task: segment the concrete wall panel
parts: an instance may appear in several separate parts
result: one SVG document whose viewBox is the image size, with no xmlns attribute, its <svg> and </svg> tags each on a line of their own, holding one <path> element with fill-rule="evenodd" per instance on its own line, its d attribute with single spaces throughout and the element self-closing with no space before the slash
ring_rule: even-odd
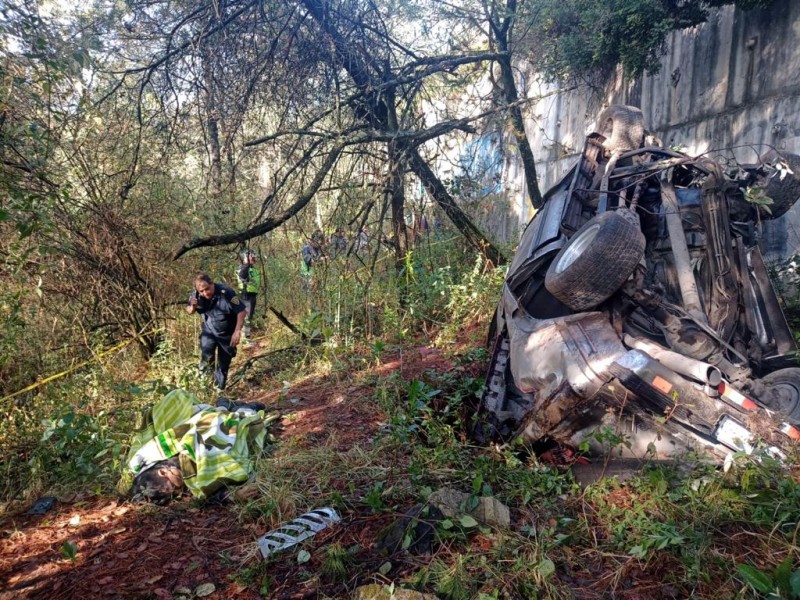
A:
<svg viewBox="0 0 800 600">
<path fill-rule="evenodd" d="M 584 136 L 593 129 L 595 117 L 603 107 L 613 103 L 631 104 L 643 108 L 646 126 L 667 144 L 684 146 L 691 154 L 709 153 L 715 156 L 733 157 L 742 162 L 752 162 L 770 146 L 800 154 L 800 1 L 777 0 L 770 8 L 745 12 L 729 6 L 715 11 L 707 23 L 673 34 L 659 73 L 625 83 L 619 76 L 603 90 L 574 89 L 566 90 L 538 81 L 534 74 L 526 72 L 521 90 L 530 98 L 543 98 L 532 103 L 527 114 L 526 129 L 538 160 L 537 168 L 542 190 L 547 190 L 568 170 L 582 146 Z M 772 236 L 769 247 L 789 254 L 800 248 L 800 207 L 795 207 L 788 215 L 765 228 L 767 237 Z M 531 212 L 524 190 L 521 169 L 515 152 L 509 152 L 504 170 L 506 194 L 510 205 L 524 224 L 530 218 Z M 504 227 L 504 231 L 513 232 L 515 228 Z"/>
</svg>

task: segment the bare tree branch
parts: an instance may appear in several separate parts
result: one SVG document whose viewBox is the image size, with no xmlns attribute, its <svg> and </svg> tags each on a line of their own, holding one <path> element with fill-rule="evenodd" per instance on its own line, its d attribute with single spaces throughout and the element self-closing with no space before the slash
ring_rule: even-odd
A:
<svg viewBox="0 0 800 600">
<path fill-rule="evenodd" d="M 242 232 L 225 234 L 203 238 L 196 238 L 181 247 L 172 257 L 175 261 L 188 251 L 196 248 L 218 246 L 243 242 L 264 234 L 278 227 L 295 215 L 312 199 L 334 165 L 346 144 L 341 144 L 329 152 L 320 169 L 306 190 L 301 193 L 296 202 L 278 216 L 267 219 L 261 223 Z"/>
</svg>

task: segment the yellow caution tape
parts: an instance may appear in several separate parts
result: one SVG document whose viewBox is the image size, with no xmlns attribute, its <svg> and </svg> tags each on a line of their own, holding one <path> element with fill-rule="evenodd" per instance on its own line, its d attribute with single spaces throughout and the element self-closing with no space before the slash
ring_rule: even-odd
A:
<svg viewBox="0 0 800 600">
<path fill-rule="evenodd" d="M 0 398 L 0 404 L 15 397 L 31 391 L 37 388 L 67 375 L 83 367 L 123 348 L 143 335 L 148 335 L 157 331 L 157 329 L 153 329 L 145 333 L 140 333 L 117 345 L 100 353 L 93 357 L 59 373 L 50 376 L 2 398 Z"/>
</svg>

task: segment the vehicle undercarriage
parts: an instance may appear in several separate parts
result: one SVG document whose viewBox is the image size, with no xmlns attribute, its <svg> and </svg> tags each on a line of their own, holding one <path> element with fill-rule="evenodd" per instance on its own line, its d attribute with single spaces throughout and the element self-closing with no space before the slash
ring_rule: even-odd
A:
<svg viewBox="0 0 800 600">
<path fill-rule="evenodd" d="M 797 348 L 769 278 L 758 243 L 761 220 L 783 215 L 800 195 L 800 179 L 792 171 L 800 157 L 767 154 L 757 164 L 728 166 L 707 157 L 691 157 L 664 147 L 644 130 L 641 111 L 632 107 L 612 106 L 598 118 L 598 131 L 588 136 L 577 165 L 545 195 L 545 202 L 526 229 L 508 273 L 493 325 L 492 359 L 474 431 L 478 440 L 504 443 L 521 436 L 529 443 L 549 442 L 570 447 L 589 446 L 600 453 L 599 432 L 611 429 L 627 440 L 624 453 L 636 457 L 670 458 L 693 450 L 720 460 L 733 453 L 761 446 L 778 457 L 800 434 L 800 368 L 795 367 Z M 747 200 L 755 189 L 763 200 L 760 205 Z"/>
</svg>

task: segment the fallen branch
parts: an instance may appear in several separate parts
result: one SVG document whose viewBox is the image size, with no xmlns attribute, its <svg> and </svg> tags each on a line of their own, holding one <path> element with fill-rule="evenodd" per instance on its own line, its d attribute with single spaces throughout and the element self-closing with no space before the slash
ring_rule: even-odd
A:
<svg viewBox="0 0 800 600">
<path fill-rule="evenodd" d="M 275 308 L 269 305 L 268 309 L 280 322 L 296 335 L 300 336 L 303 341 L 308 340 L 308 335 L 303 332 L 288 320 L 288 318 Z"/>
</svg>

